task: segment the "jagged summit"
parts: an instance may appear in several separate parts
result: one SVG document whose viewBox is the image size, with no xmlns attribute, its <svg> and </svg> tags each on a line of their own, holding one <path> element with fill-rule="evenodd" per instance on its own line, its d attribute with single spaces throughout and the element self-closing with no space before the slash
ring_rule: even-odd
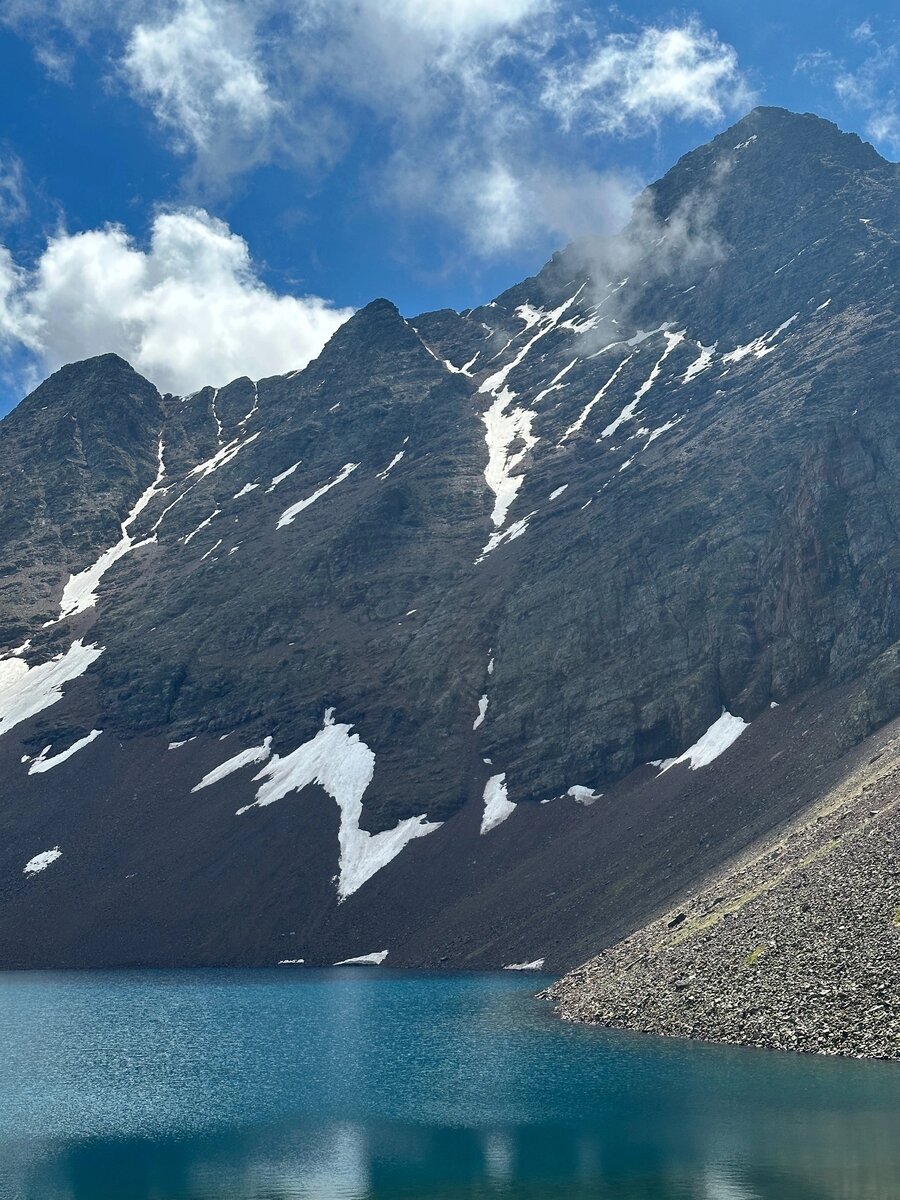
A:
<svg viewBox="0 0 900 1200">
<path fill-rule="evenodd" d="M 495 300 L 460 314 L 448 309 L 408 319 L 380 298 L 353 315 L 304 371 L 166 398 L 113 355 L 59 371 L 1 424 L 0 764 L 10 785 L 0 807 L 0 963 L 15 964 L 332 961 L 390 947 L 389 963 L 570 965 L 644 922 L 699 876 L 811 801 L 843 770 L 850 746 L 896 713 L 900 496 L 896 419 L 897 171 L 827 125 L 759 109 L 739 126 L 682 160 L 657 184 L 621 238 L 579 242 Z M 34 877 L 23 866 L 57 845 L 61 855 Z"/>
</svg>

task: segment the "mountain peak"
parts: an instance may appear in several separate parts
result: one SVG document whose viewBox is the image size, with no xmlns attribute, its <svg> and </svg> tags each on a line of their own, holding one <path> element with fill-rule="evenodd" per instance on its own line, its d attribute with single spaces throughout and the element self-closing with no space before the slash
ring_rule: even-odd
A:
<svg viewBox="0 0 900 1200">
<path fill-rule="evenodd" d="M 778 106 L 757 106 L 705 146 L 694 152 L 696 154 L 713 147 L 720 151 L 723 145 L 735 150 L 748 139 L 766 139 L 778 153 L 804 158 L 819 157 L 825 154 L 844 160 L 848 165 L 860 169 L 869 169 L 885 162 L 871 144 L 863 141 L 856 133 L 844 131 L 835 123 L 815 113 L 800 113 Z"/>
<path fill-rule="evenodd" d="M 160 397 L 156 387 L 118 354 L 110 352 L 66 364 L 57 369 L 4 418 L 4 425 L 15 427 L 21 421 L 27 421 L 36 412 L 52 413 L 64 409 L 82 418 L 91 419 L 93 414 L 102 420 L 113 420 L 115 412 L 126 418 L 131 411 L 147 412 L 154 423 L 159 423 Z"/>
<path fill-rule="evenodd" d="M 870 182 L 879 194 L 892 185 L 897 166 L 884 160 L 870 144 L 816 114 L 798 114 L 782 108 L 765 106 L 756 108 L 715 138 L 683 156 L 662 178 L 649 186 L 645 194 L 657 219 L 667 221 L 676 213 L 699 208 L 715 213 L 717 232 L 729 242 L 741 243 L 752 225 L 758 226 L 757 238 L 763 236 L 764 229 L 802 212 L 810 216 L 814 209 L 823 227 L 845 218 L 844 205 L 859 202 L 858 189 L 871 190 Z"/>
</svg>

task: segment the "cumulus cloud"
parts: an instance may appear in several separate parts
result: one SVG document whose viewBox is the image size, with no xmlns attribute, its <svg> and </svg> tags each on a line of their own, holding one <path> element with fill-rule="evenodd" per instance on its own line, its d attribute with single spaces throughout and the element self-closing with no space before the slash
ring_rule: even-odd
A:
<svg viewBox="0 0 900 1200">
<path fill-rule="evenodd" d="M 750 103 L 750 93 L 739 68 L 736 51 L 694 20 L 681 25 L 664 27 L 649 26 L 637 33 L 612 34 L 603 39 L 586 59 L 546 71 L 542 102 L 558 114 L 568 128 L 577 122 L 591 131 L 627 135 L 657 126 L 664 117 L 713 121 Z"/>
<path fill-rule="evenodd" d="M 221 385 L 238 375 L 261 376 L 300 368 L 318 354 L 327 339 L 351 313 L 317 297 L 278 295 L 265 286 L 254 271 L 246 241 L 201 209 L 191 209 L 157 214 L 146 249 L 141 247 L 119 226 L 51 237 L 33 271 L 18 268 L 8 251 L 0 246 L 0 339 L 8 348 L 26 348 L 46 372 L 70 361 L 109 351 L 117 352 L 162 389 L 184 394 L 206 384 Z"/>
</svg>

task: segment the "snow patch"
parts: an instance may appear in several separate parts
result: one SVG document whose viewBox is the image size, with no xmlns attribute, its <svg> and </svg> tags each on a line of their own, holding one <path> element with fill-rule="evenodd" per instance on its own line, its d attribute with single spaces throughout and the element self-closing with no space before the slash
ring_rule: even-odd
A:
<svg viewBox="0 0 900 1200">
<path fill-rule="evenodd" d="M 65 750 L 55 755 L 50 755 L 51 745 L 46 746 L 30 765 L 28 771 L 28 775 L 49 771 L 68 759 L 95 740 L 101 735 L 102 730 L 94 729 L 89 733 L 75 742 Z"/>
<path fill-rule="evenodd" d="M 77 639 L 66 652 L 46 662 L 30 668 L 22 659 L 14 658 L 0 661 L 0 737 L 21 722 L 61 700 L 63 685 L 84 674 L 88 668 L 103 652 L 104 648 L 96 645 L 84 645 L 82 639 Z"/>
<path fill-rule="evenodd" d="M 538 441 L 531 431 L 535 416 L 532 410 L 512 405 L 517 394 L 506 386 L 506 380 L 511 371 L 520 364 L 536 342 L 552 330 L 583 289 L 584 283 L 573 296 L 558 308 L 548 313 L 525 304 L 518 307 L 515 314 L 525 322 L 526 331 L 537 324 L 537 331 L 507 364 L 486 378 L 479 387 L 479 393 L 489 393 L 494 399 L 483 415 L 488 456 L 484 479 L 496 497 L 491 519 L 498 529 L 504 524 L 508 510 L 524 480 L 524 475 L 517 476 L 512 473 Z M 522 447 L 516 452 L 511 451 L 517 442 Z"/>
<path fill-rule="evenodd" d="M 383 481 L 386 479 L 394 467 L 401 461 L 405 454 L 405 450 L 401 448 L 394 456 L 387 466 L 382 471 L 377 473 L 375 477 Z M 408 443 L 409 439 L 408 437 L 404 439 L 404 446 Z"/>
<path fill-rule="evenodd" d="M 31 645 L 32 639 L 28 638 L 19 646 L 0 654 L 0 660 L 2 660 L 14 657 L 19 657 L 25 654 Z"/>
<path fill-rule="evenodd" d="M 631 419 L 641 401 L 652 387 L 659 375 L 663 364 L 668 356 L 684 339 L 684 331 L 673 333 L 663 331 L 667 344 L 661 356 L 654 365 L 648 378 L 638 389 L 632 401 L 624 407 L 618 417 L 601 432 L 601 438 L 606 438 L 610 436 L 625 422 Z"/>
<path fill-rule="evenodd" d="M 799 313 L 795 313 L 773 331 L 762 335 L 749 343 L 738 347 L 723 356 L 723 361 L 729 364 L 739 362 L 745 358 L 752 355 L 760 359 L 773 352 L 777 348 L 772 344 L 774 340 L 799 318 Z"/>
<path fill-rule="evenodd" d="M 688 367 L 682 379 L 682 383 L 688 383 L 712 364 L 717 342 L 710 346 L 704 346 L 698 343 L 699 354 L 695 359 Z"/>
<path fill-rule="evenodd" d="M 299 460 L 284 471 L 272 477 L 269 487 L 266 489 L 267 493 L 271 492 L 282 482 L 296 471 L 303 461 Z"/>
<path fill-rule="evenodd" d="M 549 496 L 549 500 L 552 501 L 561 496 L 568 487 L 568 484 L 565 484 L 558 487 L 551 492 Z"/>
<path fill-rule="evenodd" d="M 538 971 L 542 969 L 544 964 L 544 957 L 530 962 L 517 963 L 509 964 L 503 967 L 504 970 L 519 971 Z"/>
<path fill-rule="evenodd" d="M 567 790 L 567 795 L 572 797 L 577 803 L 585 807 L 589 807 L 602 797 L 603 793 L 595 793 L 591 788 L 581 785 L 574 785 Z"/>
<path fill-rule="evenodd" d="M 242 441 L 240 438 L 235 438 L 226 445 L 221 447 L 212 457 L 196 465 L 188 474 L 188 478 L 195 475 L 199 477 L 196 482 L 198 482 L 233 460 L 243 448 L 255 441 L 260 436 L 262 431 L 258 431 Z"/>
<path fill-rule="evenodd" d="M 617 366 L 613 373 L 582 411 L 574 423 L 567 428 L 559 444 L 560 445 L 582 428 L 591 412 L 598 402 L 603 398 L 610 386 L 614 383 L 624 366 L 633 358 L 633 354 L 623 359 Z"/>
<path fill-rule="evenodd" d="M 305 960 L 302 958 L 287 958 L 278 960 L 278 965 L 303 965 Z"/>
<path fill-rule="evenodd" d="M 538 510 L 534 510 L 525 517 L 515 522 L 504 530 L 493 533 L 475 561 L 476 565 L 480 563 L 495 549 L 501 544 L 515 540 L 527 531 L 531 519 L 536 515 Z"/>
<path fill-rule="evenodd" d="M 349 958 L 336 962 L 334 966 L 349 965 L 381 965 L 385 960 L 388 955 L 388 950 L 384 950 L 365 955 Z"/>
<path fill-rule="evenodd" d="M 154 534 L 140 542 L 135 542 L 129 531 L 132 524 L 156 495 L 165 473 L 163 458 L 164 446 L 161 438 L 158 444 L 158 465 L 156 477 L 140 496 L 121 525 L 121 536 L 118 542 L 101 554 L 93 564 L 79 573 L 71 575 L 64 588 L 60 604 L 60 619 L 85 611 L 95 605 L 98 597 L 97 589 L 104 574 L 120 559 L 132 550 L 156 541 Z"/>
<path fill-rule="evenodd" d="M 223 429 L 221 421 L 218 415 L 216 404 L 219 392 L 219 388 L 214 388 L 210 403 L 211 412 L 216 424 L 217 432 L 217 444 L 221 447 L 223 439 Z"/>
<path fill-rule="evenodd" d="M 697 741 L 680 756 L 663 761 L 660 765 L 660 774 L 683 762 L 689 762 L 690 769 L 695 770 L 707 765 L 717 758 L 728 749 L 750 725 L 741 718 L 733 715 L 723 708 L 722 714 Z"/>
<path fill-rule="evenodd" d="M 259 483 L 246 483 L 241 489 L 241 490 L 234 494 L 233 499 L 238 499 L 248 494 L 260 486 Z"/>
<path fill-rule="evenodd" d="M 684 414 L 671 419 L 659 427 L 651 431 L 643 449 L 646 450 L 658 437 L 672 429 L 684 419 Z"/>
<path fill-rule="evenodd" d="M 515 804 L 507 799 L 506 776 L 504 772 L 490 777 L 485 786 L 483 795 L 484 803 L 484 810 L 481 821 L 480 834 L 485 834 L 499 825 L 507 819 L 515 809 Z"/>
<path fill-rule="evenodd" d="M 34 875 L 43 871 L 51 864 L 56 861 L 61 857 L 61 851 L 59 845 L 52 849 L 42 852 L 30 859 L 23 869 L 23 874 L 28 875 Z"/>
<path fill-rule="evenodd" d="M 258 384 L 253 381 L 253 389 L 254 395 L 251 407 L 243 418 L 238 422 L 239 426 L 243 428 L 256 413 L 259 407 Z"/>
<path fill-rule="evenodd" d="M 488 696 L 485 694 L 480 697 L 478 704 L 478 714 L 472 726 L 473 730 L 477 730 L 484 722 L 489 704 Z"/>
<path fill-rule="evenodd" d="M 548 386 L 537 393 L 532 403 L 535 407 L 545 399 L 547 395 L 568 385 L 561 382 L 564 377 L 576 364 L 580 360 L 576 357 L 559 371 L 551 380 Z"/>
<path fill-rule="evenodd" d="M 479 350 L 470 360 L 461 367 L 457 367 L 447 359 L 440 360 L 447 370 L 453 373 L 456 373 L 471 377 L 473 373 L 471 369 L 480 354 Z"/>
<path fill-rule="evenodd" d="M 425 814 L 400 821 L 393 829 L 374 834 L 361 829 L 362 798 L 374 775 L 375 753 L 352 731 L 352 725 L 333 722 L 333 708 L 325 713 L 324 727 L 309 741 L 283 757 L 275 754 L 253 781 L 261 783 L 254 802 L 238 810 L 238 816 L 253 808 L 266 806 L 313 783 L 319 784 L 338 804 L 341 815 L 339 834 L 340 851 L 338 889 L 339 899 L 344 900 L 400 853 L 411 840 L 424 836 L 439 828 L 441 823 L 428 821 Z"/>
<path fill-rule="evenodd" d="M 309 496 L 286 509 L 277 520 L 276 528 L 281 528 L 292 523 L 296 516 L 314 503 L 325 494 L 347 478 L 361 464 L 357 463 L 347 463 L 333 480 L 323 485 Z"/>
<path fill-rule="evenodd" d="M 221 514 L 221 510 L 217 508 L 193 530 L 179 539 L 182 544 L 187 545 L 196 535 L 209 526 L 214 518 Z"/>
<path fill-rule="evenodd" d="M 539 440 L 531 433 L 535 414 L 526 408 L 511 406 L 516 394 L 504 387 L 497 393 L 493 402 L 483 415 L 488 453 L 488 462 L 484 473 L 487 484 L 496 497 L 491 516 L 493 524 L 499 528 L 504 524 L 508 510 L 524 480 L 524 475 L 513 475 L 514 470 Z M 513 453 L 511 449 L 518 442 L 521 448 Z"/>
<path fill-rule="evenodd" d="M 261 745 L 252 747 L 240 752 L 208 773 L 190 791 L 195 793 L 223 779 L 246 766 L 263 762 L 267 760 L 271 753 L 272 736 L 268 736 Z"/>
</svg>

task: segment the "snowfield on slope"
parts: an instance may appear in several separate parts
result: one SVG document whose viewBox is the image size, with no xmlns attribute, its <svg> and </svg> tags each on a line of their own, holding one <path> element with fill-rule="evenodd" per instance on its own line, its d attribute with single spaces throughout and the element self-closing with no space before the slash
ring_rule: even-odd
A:
<svg viewBox="0 0 900 1200">
<path fill-rule="evenodd" d="M 310 740 L 283 757 L 275 754 L 253 780 L 261 783 L 254 801 L 238 810 L 238 815 L 266 806 L 313 783 L 320 785 L 336 802 L 340 810 L 338 895 L 343 901 L 399 854 L 411 840 L 425 836 L 441 827 L 441 822 L 429 822 L 426 814 L 402 820 L 392 829 L 372 834 L 360 828 L 363 796 L 374 776 L 375 754 L 352 730 L 352 725 L 334 722 L 334 709 L 328 709 L 325 715 L 323 728 Z M 222 766 L 237 770 L 233 759 Z"/>
<path fill-rule="evenodd" d="M 90 665 L 103 654 L 103 646 L 85 645 L 79 638 L 66 651 L 47 662 L 30 667 L 21 658 L 11 658 L 0 661 L 0 737 L 18 724 L 59 701 L 62 697 L 64 685 L 85 673 Z"/>
<path fill-rule="evenodd" d="M 711 763 L 729 748 L 750 725 L 741 718 L 733 715 L 723 709 L 722 714 L 694 744 L 677 757 L 660 762 L 660 774 L 681 763 L 688 762 L 691 770 L 696 770 Z"/>
</svg>

